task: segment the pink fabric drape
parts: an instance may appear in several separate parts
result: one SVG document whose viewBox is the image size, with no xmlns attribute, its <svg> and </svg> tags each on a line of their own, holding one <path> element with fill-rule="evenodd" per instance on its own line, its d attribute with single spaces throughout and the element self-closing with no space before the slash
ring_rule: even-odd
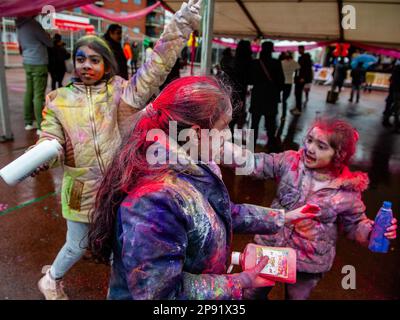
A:
<svg viewBox="0 0 400 320">
<path fill-rule="evenodd" d="M 38 15 L 42 10 L 43 6 L 49 5 L 53 6 L 57 11 L 61 11 L 67 9 L 78 7 L 89 4 L 95 2 L 95 0 L 28 0 L 4 0 L 0 2 L 0 17 L 34 16 Z"/>
<path fill-rule="evenodd" d="M 81 9 L 87 13 L 95 16 L 100 17 L 113 21 L 117 22 L 121 22 L 129 20 L 134 20 L 139 19 L 144 17 L 162 4 L 159 1 L 154 4 L 141 10 L 140 10 L 123 15 L 121 14 L 116 14 L 110 13 L 105 9 L 100 8 L 94 5 L 86 5 L 81 7 Z"/>
</svg>

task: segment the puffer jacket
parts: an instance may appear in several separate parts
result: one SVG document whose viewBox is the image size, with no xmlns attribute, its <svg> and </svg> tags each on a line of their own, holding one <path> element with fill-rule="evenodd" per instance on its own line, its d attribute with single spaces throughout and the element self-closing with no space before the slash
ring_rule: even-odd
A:
<svg viewBox="0 0 400 320">
<path fill-rule="evenodd" d="M 186 42 L 190 34 L 198 24 L 200 16 L 191 13 L 185 3 L 166 27 L 155 47 L 150 60 L 142 66 L 134 76 L 128 82 L 118 76 L 91 86 L 87 86 L 79 82 L 74 82 L 65 87 L 49 93 L 46 99 L 46 104 L 43 112 L 42 133 L 38 142 L 48 139 L 56 139 L 63 147 L 63 153 L 58 160 L 64 165 L 64 174 L 61 195 L 63 216 L 69 220 L 81 222 L 88 222 L 88 214 L 95 201 L 95 195 L 102 177 L 111 160 L 116 148 L 120 145 L 122 133 L 129 128 L 129 117 L 139 109 L 144 108 L 147 102 L 165 80 Z"/>
<path fill-rule="evenodd" d="M 258 153 L 250 156 L 254 157 L 254 169 L 252 176 L 265 179 L 272 178 L 276 180 L 278 184 L 277 196 L 270 207 L 277 208 L 283 208 L 289 211 L 309 203 L 317 204 L 321 209 L 321 216 L 315 219 L 307 219 L 294 225 L 285 226 L 276 234 L 271 236 L 257 235 L 254 240 L 260 244 L 272 246 L 287 246 L 295 249 L 297 254 L 297 270 L 301 272 L 316 273 L 329 271 L 332 266 L 336 251 L 336 244 L 338 233 L 338 225 L 348 238 L 356 241 L 366 247 L 372 227 L 371 221 L 365 214 L 365 206 L 361 198 L 361 192 L 367 188 L 368 178 L 365 173 L 357 172 L 352 172 L 346 167 L 340 175 L 323 188 L 314 192 L 309 192 L 312 172 L 303 165 L 303 150 L 299 151 L 289 151 L 277 154 Z"/>
<path fill-rule="evenodd" d="M 271 234 L 281 229 L 284 223 L 284 210 L 275 210 L 248 204 L 237 205 L 230 202 L 229 194 L 222 180 L 219 167 L 215 164 L 191 164 L 183 165 L 179 164 L 169 164 L 167 174 L 157 181 L 153 180 L 142 184 L 125 198 L 117 213 L 116 234 L 108 299 L 201 299 L 225 299 L 240 298 L 242 289 L 234 276 L 226 274 L 231 244 L 232 233 Z M 188 156 L 182 148 L 177 148 L 178 157 L 189 163 Z M 159 155 L 164 151 L 157 148 Z"/>
</svg>

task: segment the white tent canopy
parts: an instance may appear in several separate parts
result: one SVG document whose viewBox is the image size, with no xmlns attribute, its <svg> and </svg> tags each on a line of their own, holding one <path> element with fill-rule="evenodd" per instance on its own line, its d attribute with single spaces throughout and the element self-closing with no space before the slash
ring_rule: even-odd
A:
<svg viewBox="0 0 400 320">
<path fill-rule="evenodd" d="M 400 0 L 358 0 L 346 1 L 324 0 L 285 0 L 281 1 L 273 0 L 215 0 L 214 21 L 213 31 L 215 36 L 252 37 L 261 36 L 268 38 L 318 41 L 335 40 L 361 42 L 367 44 L 385 47 L 400 48 Z M 344 30 L 340 28 L 342 19 L 341 8 L 345 5 L 351 5 L 355 8 L 356 30 Z M 174 10 L 178 10 L 182 2 L 181 0 L 165 0 L 164 2 Z"/>
</svg>

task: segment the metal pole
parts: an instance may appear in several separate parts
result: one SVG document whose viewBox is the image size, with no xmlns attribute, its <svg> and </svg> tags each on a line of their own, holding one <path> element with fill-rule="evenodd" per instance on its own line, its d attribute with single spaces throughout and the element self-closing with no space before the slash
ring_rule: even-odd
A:
<svg viewBox="0 0 400 320">
<path fill-rule="evenodd" d="M 209 75 L 211 72 L 211 63 L 212 65 L 211 58 L 212 48 L 213 30 L 214 10 L 215 4 L 215 0 L 205 0 L 204 3 L 203 27 L 202 34 L 202 40 L 201 63 L 201 75 Z"/>
<path fill-rule="evenodd" d="M 4 39 L 2 38 L 4 45 L 4 52 L 5 62 L 5 66 L 9 66 L 8 55 L 8 51 L 7 44 L 5 43 L 9 42 L 7 40 L 6 25 L 6 21 L 4 17 L 3 16 L 2 21 L 3 33 Z"/>
<path fill-rule="evenodd" d="M 9 114 L 8 103 L 7 87 L 6 82 L 6 78 L 4 60 L 4 52 L 2 48 L 0 48 L 0 125 L 3 133 L 0 137 L 0 143 L 9 140 L 13 140 L 13 135 L 11 131 L 11 126 Z M 0 37 L 2 37 L 2 34 L 0 34 Z"/>
<path fill-rule="evenodd" d="M 70 30 L 70 51 L 73 52 L 73 32 L 74 31 Z"/>
</svg>

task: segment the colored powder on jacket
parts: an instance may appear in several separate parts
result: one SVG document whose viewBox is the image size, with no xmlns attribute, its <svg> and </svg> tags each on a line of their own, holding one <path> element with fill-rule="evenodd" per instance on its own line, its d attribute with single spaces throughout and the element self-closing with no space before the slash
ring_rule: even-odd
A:
<svg viewBox="0 0 400 320">
<path fill-rule="evenodd" d="M 116 234 L 110 283 L 109 299 L 225 299 L 241 298 L 237 293 L 241 288 L 232 275 L 225 275 L 227 266 L 233 232 L 271 234 L 281 229 L 284 223 L 283 210 L 273 210 L 253 205 L 237 205 L 231 203 L 218 166 L 214 164 L 203 164 L 173 165 L 169 164 L 169 173 L 160 181 L 151 181 L 140 186 L 134 191 L 126 196 L 117 213 Z M 180 148 L 179 152 L 187 159 L 187 153 Z"/>
<path fill-rule="evenodd" d="M 294 225 L 284 226 L 276 235 L 258 235 L 254 238 L 256 243 L 271 246 L 287 246 L 295 249 L 297 253 L 297 270 L 301 272 L 316 273 L 329 271 L 332 266 L 336 251 L 336 244 L 338 233 L 338 226 L 350 240 L 354 240 L 367 247 L 370 233 L 372 229 L 372 222 L 365 214 L 365 206 L 361 198 L 361 192 L 367 188 L 368 178 L 365 173 L 357 172 L 351 172 L 346 166 L 341 174 L 319 190 L 309 192 L 312 172 L 303 165 L 303 150 L 299 151 L 288 151 L 277 154 L 254 154 L 254 169 L 252 176 L 265 179 L 270 178 L 274 179 L 278 184 L 277 195 L 270 207 L 292 210 L 308 203 L 318 204 L 321 209 L 321 216 L 315 219 L 307 219 Z"/>
</svg>

